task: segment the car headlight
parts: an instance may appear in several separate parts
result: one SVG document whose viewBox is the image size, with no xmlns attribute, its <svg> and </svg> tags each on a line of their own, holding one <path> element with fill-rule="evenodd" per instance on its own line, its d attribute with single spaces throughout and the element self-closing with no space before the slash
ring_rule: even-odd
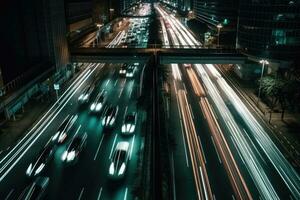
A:
<svg viewBox="0 0 300 200">
<path fill-rule="evenodd" d="M 67 133 L 64 133 L 60 135 L 59 138 L 59 142 L 63 142 L 67 135 L 65 134 Z"/>
<path fill-rule="evenodd" d="M 134 132 L 135 128 L 135 125 L 132 125 L 130 129 L 130 133 Z"/>
<path fill-rule="evenodd" d="M 71 161 L 74 160 L 75 156 L 75 151 L 72 151 L 68 153 L 67 157 L 67 161 Z"/>
<path fill-rule="evenodd" d="M 81 94 L 78 99 L 79 100 L 83 99 L 83 94 Z"/>
<path fill-rule="evenodd" d="M 52 137 L 52 141 L 56 140 L 59 134 L 59 132 L 58 132 Z"/>
<path fill-rule="evenodd" d="M 32 164 L 30 164 L 27 169 L 26 172 L 26 174 L 30 176 L 32 168 Z"/>
<path fill-rule="evenodd" d="M 122 163 L 122 164 L 119 171 L 118 175 L 122 175 L 124 173 L 126 165 L 125 167 L 125 163 Z"/>
<path fill-rule="evenodd" d="M 90 95 L 86 94 L 83 99 L 83 100 L 87 100 L 89 96 Z"/>
<path fill-rule="evenodd" d="M 42 163 L 35 172 L 35 175 L 39 174 L 43 169 L 45 165 L 46 164 Z"/>
<path fill-rule="evenodd" d="M 112 125 L 114 124 L 115 120 L 115 118 L 113 118 L 111 119 L 109 124 Z"/>
<path fill-rule="evenodd" d="M 133 77 L 133 73 L 127 73 L 127 77 Z"/>
<path fill-rule="evenodd" d="M 109 174 L 112 175 L 114 174 L 114 163 L 111 163 L 109 170 Z"/>
<path fill-rule="evenodd" d="M 94 110 L 96 106 L 95 107 L 95 103 L 93 103 L 92 105 L 91 103 L 90 110 L 93 111 Z"/>
<path fill-rule="evenodd" d="M 105 124 L 105 118 L 103 118 L 102 123 L 103 127 Z"/>
<path fill-rule="evenodd" d="M 99 111 L 102 107 L 102 103 L 98 103 L 96 107 L 96 111 Z"/>
<path fill-rule="evenodd" d="M 126 125 L 124 125 L 126 124 L 122 125 L 121 131 L 123 134 L 126 130 Z"/>
<path fill-rule="evenodd" d="M 64 152 L 62 155 L 61 160 L 64 161 L 66 160 L 68 153 L 69 152 L 65 151 Z"/>
</svg>

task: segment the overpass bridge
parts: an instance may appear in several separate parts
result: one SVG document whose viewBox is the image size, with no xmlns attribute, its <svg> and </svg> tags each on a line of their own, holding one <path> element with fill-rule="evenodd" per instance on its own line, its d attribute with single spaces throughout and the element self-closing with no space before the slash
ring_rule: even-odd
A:
<svg viewBox="0 0 300 200">
<path fill-rule="evenodd" d="M 161 47 L 152 47 L 148 48 L 75 48 L 71 49 L 71 58 L 72 62 L 105 62 L 109 63 L 138 62 L 145 62 L 152 56 L 157 56 L 157 64 L 167 64 L 176 63 L 180 64 L 184 63 L 199 64 L 242 64 L 247 62 L 247 56 L 242 54 L 236 49 L 217 49 L 195 48 L 188 47 L 190 48 L 179 48 L 169 47 L 165 48 Z"/>
</svg>

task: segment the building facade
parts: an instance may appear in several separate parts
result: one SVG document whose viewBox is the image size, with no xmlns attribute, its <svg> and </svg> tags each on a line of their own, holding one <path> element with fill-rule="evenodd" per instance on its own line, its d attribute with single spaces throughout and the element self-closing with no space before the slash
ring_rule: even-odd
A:
<svg viewBox="0 0 300 200">
<path fill-rule="evenodd" d="M 3 58 L 0 59 L 0 64 L 2 73 L 2 77 L 4 85 L 16 79 L 20 80 L 25 75 L 33 78 L 49 69 L 54 67 L 58 69 L 65 66 L 69 60 L 69 55 L 67 42 L 65 37 L 66 33 L 64 2 L 59 0 L 3 0 L 0 9 L 3 17 L 0 20 L 3 28 L 0 34 L 0 38 L 3 50 L 2 53 Z"/>
<path fill-rule="evenodd" d="M 240 0 L 237 37 L 237 47 L 247 54 L 255 57 L 274 60 L 292 60 L 300 55 L 300 3 L 295 1 L 281 0 L 260 1 Z"/>
<path fill-rule="evenodd" d="M 237 22 L 238 4 L 238 0 L 214 0 L 210 1 L 204 0 L 194 0 L 193 5 L 193 9 L 195 18 L 202 23 L 206 24 L 212 35 L 216 37 L 220 37 L 219 40 L 220 44 L 223 45 L 235 46 L 235 42 Z M 222 27 L 218 31 L 218 25 Z"/>
</svg>

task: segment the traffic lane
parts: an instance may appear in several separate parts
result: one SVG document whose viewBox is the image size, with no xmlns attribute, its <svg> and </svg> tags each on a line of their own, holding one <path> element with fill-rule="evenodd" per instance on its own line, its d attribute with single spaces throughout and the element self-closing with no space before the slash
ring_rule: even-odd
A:
<svg viewBox="0 0 300 200">
<path fill-rule="evenodd" d="M 191 166 L 190 165 L 191 162 L 186 143 L 185 138 L 183 131 L 181 118 L 180 114 L 178 101 L 176 93 L 177 93 L 175 86 L 175 81 L 172 81 L 171 88 L 170 86 L 171 92 L 171 97 L 169 114 L 169 118 L 167 118 L 167 123 L 169 139 L 173 136 L 175 145 L 174 150 L 171 151 L 171 163 L 172 169 L 171 167 L 173 177 L 172 178 L 174 182 L 173 186 L 176 198 L 177 199 L 195 199 L 197 198 L 194 179 Z"/>
<path fill-rule="evenodd" d="M 113 139 L 112 139 L 111 135 L 114 134 L 113 131 L 109 132 L 103 129 L 101 122 L 102 119 L 103 109 L 100 115 L 95 115 L 89 112 L 89 104 L 81 106 L 79 113 L 80 113 L 79 121 L 83 124 L 82 132 L 88 132 L 88 137 L 87 141 L 88 145 L 85 152 L 89 152 L 83 154 L 81 159 L 81 163 L 78 163 L 76 167 L 69 168 L 63 169 L 63 179 L 60 181 L 55 181 L 54 187 L 56 187 L 61 181 L 64 186 L 70 186 L 68 187 L 59 187 L 57 188 L 64 188 L 52 194 L 57 194 L 60 198 L 69 197 L 74 197 L 75 199 L 76 193 L 74 190 L 79 190 L 84 187 L 86 192 L 89 187 L 88 182 L 94 176 L 91 172 L 95 172 L 96 170 L 86 168 L 87 165 L 96 166 L 94 162 L 97 160 L 99 154 L 102 155 L 109 155 L 109 152 L 105 152 L 106 148 L 102 148 L 112 146 Z M 116 72 L 116 67 L 112 67 L 110 64 L 110 67 L 107 78 L 103 79 L 97 88 L 100 91 L 107 88 L 107 90 L 108 102 L 114 99 L 115 94 L 119 87 L 106 88 L 108 87 L 107 81 L 109 80 L 113 82 L 118 79 L 118 77 L 115 72 Z M 84 174 L 85 176 L 81 177 L 80 175 L 74 176 L 74 174 Z M 57 174 L 56 169 L 54 169 L 53 174 Z M 62 155 L 58 155 L 58 161 L 61 156 Z M 98 169 L 103 169 L 100 165 Z M 86 182 L 86 185 L 81 185 Z M 99 178 L 101 181 L 103 178 Z M 81 181 L 76 181 L 76 179 L 79 180 Z M 103 177 L 103 175 L 99 176 Z M 53 198 L 56 196 L 52 196 Z M 118 117 L 117 122 L 118 124 Z"/>
<path fill-rule="evenodd" d="M 131 136 L 133 137 L 129 137 L 121 138 L 123 137 L 120 133 L 121 127 L 121 123 L 123 119 L 123 115 L 119 114 L 119 118 L 118 118 L 121 122 L 115 125 L 119 126 L 112 131 L 117 135 L 113 136 L 114 140 L 112 146 L 109 152 L 110 157 L 115 146 L 116 146 L 117 142 L 127 140 L 131 144 L 130 148 L 132 157 L 131 161 L 129 161 L 129 165 L 126 177 L 122 180 L 118 181 L 112 181 L 107 177 L 108 173 L 109 165 L 110 164 L 109 159 L 106 159 L 107 155 L 103 157 L 104 153 L 102 151 L 99 159 L 101 162 L 99 169 L 105 168 L 105 172 L 100 180 L 106 180 L 102 183 L 97 183 L 97 185 L 101 185 L 100 189 L 95 187 L 93 189 L 94 191 L 92 196 L 94 197 L 100 195 L 101 190 L 101 198 L 106 199 L 117 199 L 123 196 L 126 196 L 126 198 L 131 199 L 130 196 L 131 193 L 129 193 L 130 188 L 129 186 L 133 184 L 133 180 L 127 177 L 129 176 L 134 177 L 136 165 L 134 161 L 135 155 L 135 151 L 138 151 L 140 144 L 138 135 Z M 130 112 L 135 109 L 135 105 L 125 107 L 128 104 L 129 103 L 125 101 L 129 98 L 124 94 L 123 98 L 119 101 L 124 102 L 121 106 L 119 103 L 120 110 L 124 110 L 124 116 L 125 112 Z M 113 98 L 116 98 L 119 88 L 118 90 L 117 88 L 115 94 Z M 140 124 L 138 121 L 137 131 L 140 130 L 139 125 Z M 87 197 L 86 192 L 84 193 L 83 197 Z M 108 162 L 102 162 L 105 158 Z M 84 191 L 90 190 L 87 187 Z M 132 173 L 129 172 L 133 169 Z M 125 110 L 122 108 L 126 107 Z"/>
<path fill-rule="evenodd" d="M 73 106 L 76 102 L 81 90 L 86 82 L 92 81 L 89 76 L 88 80 L 81 83 L 80 82 L 81 86 L 76 88 L 78 90 L 74 94 L 61 110 L 57 115 L 54 122 L 50 123 L 43 133 L 44 134 L 35 141 L 32 145 L 29 151 L 28 151 L 22 156 L 17 164 L 12 169 L 7 175 L 4 180 L 0 184 L 1 191 L 5 194 L 8 193 L 5 191 L 13 189 L 17 191 L 24 187 L 21 183 L 27 183 L 28 178 L 26 177 L 25 173 L 28 166 L 39 153 L 40 151 L 49 140 L 51 136 L 55 133 L 59 124 L 57 121 L 60 122 L 64 120 L 66 116 L 70 113 L 74 113 L 74 106 Z"/>
<path fill-rule="evenodd" d="M 75 98 L 75 104 L 77 99 L 78 98 Z"/>
<path fill-rule="evenodd" d="M 73 83 L 71 83 L 59 98 L 59 102 L 57 101 L 44 113 L 41 114 L 41 117 L 25 135 L 18 141 L 14 145 L 10 150 L 2 154 L 3 157 L 0 162 L 1 164 L 1 170 L 0 174 L 1 174 L 5 173 L 2 171 L 6 168 L 6 164 L 11 160 L 16 158 L 16 154 L 18 156 L 28 142 L 33 140 L 35 136 L 43 127 L 47 125 L 47 122 L 51 121 L 51 119 L 60 108 L 64 103 L 66 99 L 70 97 L 70 95 L 73 95 L 74 89 L 79 86 L 78 82 L 87 80 L 85 79 L 89 74 L 91 70 L 91 68 L 95 65 L 91 64 L 90 65 L 86 65 L 86 67 L 81 74 L 78 75 Z M 2 175 L 0 181 L 3 179 Z"/>
<path fill-rule="evenodd" d="M 234 118 L 241 130 L 243 130 L 247 139 L 248 143 L 251 144 L 252 150 L 254 153 L 256 157 L 257 162 L 260 162 L 269 180 L 273 183 L 272 185 L 277 192 L 278 194 L 281 198 L 288 197 L 291 195 L 288 188 L 287 187 L 281 177 L 277 172 L 273 165 L 268 158 L 264 151 L 260 146 L 260 145 L 250 129 L 249 128 L 245 122 L 241 117 L 235 108 L 231 103 L 224 91 L 219 85 L 216 78 L 211 74 L 209 70 L 207 70 L 208 75 L 210 76 L 213 82 L 218 89 L 220 94 L 224 100 L 227 107 L 232 114 Z M 231 148 L 235 147 L 231 138 L 227 137 L 227 139 L 231 144 Z"/>
<path fill-rule="evenodd" d="M 223 164 L 220 159 L 219 154 L 213 141 L 212 135 L 208 126 L 207 121 L 204 116 L 199 104 L 200 99 L 194 92 L 193 87 L 192 87 L 185 68 L 181 66 L 182 81 L 185 83 L 185 88 L 188 90 L 187 95 L 191 110 L 193 114 L 194 120 L 195 125 L 197 133 L 200 139 L 200 143 L 204 149 L 204 153 L 206 161 L 206 165 L 208 170 L 208 174 L 213 193 L 217 199 L 219 198 L 230 199 L 235 194 L 230 182 L 226 171 Z M 222 183 L 222 187 L 220 187 L 220 183 Z"/>
<path fill-rule="evenodd" d="M 266 196 L 273 195 L 273 188 L 268 181 L 265 176 L 261 166 L 260 162 L 253 160 L 257 158 L 250 147 L 249 149 L 249 144 L 246 138 L 246 136 L 239 128 L 228 109 L 214 84 L 211 81 L 202 66 L 203 65 L 195 65 L 196 69 L 197 67 L 198 74 L 203 81 L 205 86 L 210 89 L 207 90 L 208 96 L 209 101 L 214 103 L 212 105 L 215 111 L 219 121 L 224 133 L 224 137 L 229 136 L 232 141 L 234 141 L 234 149 L 231 148 L 232 144 L 229 144 L 231 149 L 233 150 L 234 156 L 238 163 L 239 168 L 240 168 L 245 179 L 250 188 L 252 195 L 258 197 L 258 195 Z M 231 142 L 226 137 L 227 143 Z M 256 187 L 251 188 L 252 185 Z M 260 191 L 259 195 L 257 191 Z"/>
<path fill-rule="evenodd" d="M 102 165 L 97 168 L 99 169 L 103 169 L 103 165 L 106 165 L 106 169 L 103 174 L 99 176 L 101 180 L 105 180 L 108 172 L 109 166 L 109 162 L 107 163 L 106 161 L 104 164 L 103 160 L 105 160 L 105 158 L 100 158 L 101 162 L 102 161 L 100 165 Z M 112 191 L 109 195 L 111 197 L 115 196 L 116 197 L 120 197 L 118 196 L 122 195 L 123 187 L 125 186 L 123 186 L 119 188 L 111 187 L 117 189 Z M 82 191 L 84 191 L 82 195 L 84 197 L 86 197 L 86 195 L 91 188 L 91 187 L 88 186 L 78 186 L 75 188 L 84 188 L 82 189 L 76 189 Z M 116 142 L 120 140 L 120 137 L 117 135 L 115 135 L 116 140 L 114 140 L 114 141 L 111 146 L 112 146 L 109 152 L 109 155 L 111 155 L 113 149 L 113 145 L 115 148 Z M 93 183 L 93 185 L 110 185 L 109 178 L 107 183 L 96 183 L 98 184 Z M 104 186 L 101 187 L 102 194 L 105 198 L 106 191 Z M 113 132 L 117 132 L 115 130 L 119 129 L 120 131 L 121 127 L 121 123 L 117 122 L 117 125 L 119 125 L 119 127 L 116 127 L 113 131 Z M 108 155 L 108 151 L 107 153 L 104 153 L 101 149 L 101 156 L 103 155 L 106 157 L 108 157 L 104 155 Z M 94 194 L 97 194 L 97 191 L 101 189 L 97 188 L 94 188 L 92 187 L 95 191 Z M 135 138 L 135 145 L 138 145 L 138 138 Z M 104 143 L 106 143 L 106 135 L 103 141 L 103 145 L 106 146 Z M 122 121 L 122 117 L 121 119 L 119 115 L 119 118 L 116 120 Z M 117 94 L 118 89 L 115 89 L 114 95 L 116 92 Z M 120 110 L 123 110 L 123 107 L 121 105 Z M 109 133 L 102 133 L 105 134 L 111 134 Z M 133 152 L 134 150 L 136 148 L 133 148 Z M 132 161 L 129 163 L 132 163 L 134 165 Z M 65 196 L 69 196 L 71 195 L 67 195 Z M 109 159 L 106 160 L 109 161 Z M 118 188 L 118 192 L 117 190 Z"/>
</svg>

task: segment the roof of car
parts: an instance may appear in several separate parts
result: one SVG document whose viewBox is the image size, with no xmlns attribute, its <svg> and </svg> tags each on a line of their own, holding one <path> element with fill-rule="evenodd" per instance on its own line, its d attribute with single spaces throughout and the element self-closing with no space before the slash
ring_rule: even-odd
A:
<svg viewBox="0 0 300 200">
<path fill-rule="evenodd" d="M 118 142 L 116 148 L 118 150 L 122 150 L 127 151 L 129 147 L 129 142 L 124 141 L 122 142 Z"/>
</svg>

